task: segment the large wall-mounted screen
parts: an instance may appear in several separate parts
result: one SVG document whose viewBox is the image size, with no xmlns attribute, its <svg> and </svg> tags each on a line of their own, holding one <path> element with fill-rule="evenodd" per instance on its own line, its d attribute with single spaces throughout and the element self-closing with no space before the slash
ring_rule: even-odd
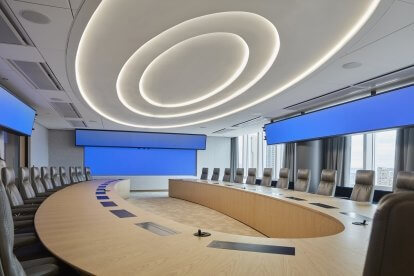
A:
<svg viewBox="0 0 414 276">
<path fill-rule="evenodd" d="M 266 139 L 268 144 L 276 144 L 309 140 L 327 137 L 372 131 L 414 125 L 414 86 L 410 86 L 393 91 L 339 105 L 299 116 L 279 121 L 265 125 Z"/>
<path fill-rule="evenodd" d="M 86 167 L 90 167 L 94 175 L 108 176 L 113 175 L 123 176 L 136 175 L 147 175 L 156 176 L 160 175 L 179 176 L 196 176 L 197 156 L 196 150 L 166 149 L 149 149 L 127 148 L 105 147 L 85 147 L 84 152 L 84 162 Z"/>
<path fill-rule="evenodd" d="M 31 135 L 35 117 L 35 111 L 30 107 L 22 102 L 0 86 L 0 127 L 10 130 L 17 133 L 30 136 Z"/>
<path fill-rule="evenodd" d="M 206 135 L 182 134 L 159 133 L 143 132 L 111 131 L 92 130 L 76 130 L 76 146 L 90 146 L 113 147 L 153 148 L 184 149 L 189 149 L 204 150 L 206 147 Z"/>
</svg>

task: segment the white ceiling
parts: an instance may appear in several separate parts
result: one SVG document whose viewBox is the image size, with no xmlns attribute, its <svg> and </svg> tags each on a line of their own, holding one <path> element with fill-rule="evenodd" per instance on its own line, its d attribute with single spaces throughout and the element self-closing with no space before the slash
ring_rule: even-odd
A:
<svg viewBox="0 0 414 276">
<path fill-rule="evenodd" d="M 84 121 L 89 128 L 201 133 L 209 135 L 213 132 L 259 116 L 274 118 L 289 113 L 282 108 L 406 66 L 414 64 L 414 1 L 383 0 L 359 32 L 343 47 L 327 61 L 306 77 L 278 94 L 255 105 L 214 120 L 208 120 L 244 107 L 270 94 L 318 61 L 346 35 L 364 14 L 373 0 L 333 1 L 328 0 L 298 1 L 198 1 L 178 0 L 173 2 L 153 1 L 103 1 L 99 7 L 100 13 L 95 15 L 90 25 L 91 32 L 85 34 L 81 63 L 82 87 L 90 102 L 86 102 L 79 90 L 79 82 L 75 78 L 75 60 L 80 37 L 100 1 L 89 0 L 81 7 L 83 0 L 0 0 L 3 6 L 9 7 L 16 20 L 30 39 L 29 45 L 0 44 L 0 83 L 34 107 L 38 113 L 37 122 L 51 129 L 74 128 L 67 120 Z M 37 90 L 9 63 L 7 59 L 40 62 L 45 62 L 62 87 L 62 91 Z M 276 28 L 280 39 L 280 50 L 270 68 L 265 68 L 277 40 L 261 21 L 227 15 L 208 20 L 208 24 L 193 22 L 184 29 L 157 37 L 158 34 L 183 22 L 205 15 L 218 14 L 230 11 L 243 11 L 265 18 Z M 187 103 L 181 106 L 169 107 L 151 104 L 142 97 L 139 86 L 141 76 L 151 62 L 166 50 L 166 58 L 151 68 L 144 95 L 162 105 Z M 179 53 L 181 59 L 174 59 L 175 54 L 168 57 L 168 49 L 186 39 L 213 32 L 205 41 L 205 47 L 201 44 L 188 47 Z M 56 101 L 73 103 L 82 118 L 64 118 L 49 104 Z M 38 24 L 28 21 L 21 16 L 22 10 L 32 10 L 47 16 L 51 21 L 47 24 Z M 262 126 L 263 120 L 258 124 L 227 132 L 222 136 L 234 136 Z M 130 63 L 122 78 L 117 91 L 117 78 L 125 64 L 138 51 L 140 59 Z M 248 46 L 248 61 L 242 72 L 236 72 L 242 64 L 243 54 L 243 40 Z M 148 126 L 150 128 L 135 128 L 123 125 L 104 118 L 102 114 L 113 119 L 131 124 Z M 363 66 L 353 69 L 343 69 L 342 65 L 348 62 L 360 62 Z M 152 127 L 191 124 L 197 121 L 206 122 L 182 127 L 161 129 Z M 238 89 L 249 82 L 249 74 L 256 83 L 244 91 Z M 159 117 L 194 111 L 188 116 L 165 118 Z M 217 33 L 230 34 L 218 41 Z M 261 71 L 267 71 L 266 75 L 255 78 Z M 126 105 L 117 96 L 122 92 Z M 232 34 L 240 37 L 241 41 L 230 38 Z M 154 116 L 137 114 L 137 110 Z M 234 53 L 227 47 L 233 43 Z M 202 52 L 197 61 L 197 51 Z M 170 82 L 176 78 L 180 82 Z M 210 91 L 216 92 L 207 97 Z M 187 54 L 190 59 L 183 59 Z M 210 106 L 208 110 L 200 111 Z"/>
</svg>

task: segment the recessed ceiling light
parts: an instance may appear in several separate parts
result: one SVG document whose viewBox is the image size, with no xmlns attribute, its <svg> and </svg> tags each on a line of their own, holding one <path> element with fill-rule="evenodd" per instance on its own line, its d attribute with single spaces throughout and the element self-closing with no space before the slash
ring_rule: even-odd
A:
<svg viewBox="0 0 414 276">
<path fill-rule="evenodd" d="M 359 62 L 349 62 L 344 64 L 341 66 L 345 69 L 353 69 L 361 66 L 363 64 Z"/>
<path fill-rule="evenodd" d="M 94 120 L 89 120 L 89 122 L 94 123 L 98 122 Z"/>
<path fill-rule="evenodd" d="M 50 23 L 50 19 L 45 15 L 35 11 L 31 10 L 24 10 L 20 12 L 20 15 L 25 19 L 31 22 L 38 24 L 46 24 Z"/>
</svg>

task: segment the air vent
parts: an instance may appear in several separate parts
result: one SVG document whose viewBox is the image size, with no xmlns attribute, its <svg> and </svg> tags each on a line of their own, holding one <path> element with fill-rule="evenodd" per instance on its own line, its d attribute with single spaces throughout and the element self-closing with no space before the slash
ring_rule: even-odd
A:
<svg viewBox="0 0 414 276">
<path fill-rule="evenodd" d="M 41 63 L 22 61 L 13 60 L 9 60 L 10 64 L 17 70 L 37 89 L 48 90 L 58 90 L 62 91 L 63 90 L 57 80 L 54 76 L 51 71 L 45 63 Z"/>
<path fill-rule="evenodd" d="M 56 102 L 51 102 L 51 104 L 53 107 L 62 117 L 67 118 L 82 118 L 76 108 L 72 103 Z"/>
<path fill-rule="evenodd" d="M 30 39 L 26 38 L 25 34 L 21 30 L 18 25 L 14 23 L 19 21 L 15 20 L 12 20 L 16 17 L 10 15 L 13 14 L 8 7 L 4 5 L 0 4 L 0 43 L 10 44 L 23 45 L 33 45 L 30 43 Z"/>
<path fill-rule="evenodd" d="M 372 90 L 389 89 L 396 88 L 400 86 L 406 85 L 414 79 L 414 66 L 410 66 L 405 68 L 404 68 L 358 83 L 352 85 L 308 100 L 297 104 L 286 107 L 283 109 L 297 111 L 307 111 L 317 107 L 326 106 L 332 103 L 338 104 L 342 101 L 349 100 L 353 98 L 357 98 L 368 95 Z"/>
<path fill-rule="evenodd" d="M 86 123 L 84 121 L 72 120 L 68 120 L 66 121 L 72 125 L 72 126 L 76 128 L 83 127 L 87 127 Z"/>
<path fill-rule="evenodd" d="M 235 129 L 224 128 L 213 132 L 211 133 L 215 134 L 222 134 L 230 132 L 234 130 Z"/>
<path fill-rule="evenodd" d="M 258 116 L 253 118 L 242 122 L 231 126 L 234 128 L 237 128 L 251 126 L 267 123 L 268 121 L 267 119 L 261 116 Z"/>
</svg>

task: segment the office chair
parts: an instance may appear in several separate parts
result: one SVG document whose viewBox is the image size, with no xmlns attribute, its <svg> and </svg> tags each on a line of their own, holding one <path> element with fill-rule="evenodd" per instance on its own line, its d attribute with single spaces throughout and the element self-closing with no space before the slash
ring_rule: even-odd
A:
<svg viewBox="0 0 414 276">
<path fill-rule="evenodd" d="M 234 180 L 235 183 L 243 183 L 244 173 L 244 168 L 237 168 L 236 173 Z"/>
<path fill-rule="evenodd" d="M 281 168 L 279 172 L 279 178 L 276 185 L 277 188 L 286 189 L 290 188 L 289 187 L 289 169 L 287 168 Z"/>
<path fill-rule="evenodd" d="M 208 176 L 208 168 L 202 168 L 202 172 L 200 178 L 202 180 L 207 180 Z"/>
<path fill-rule="evenodd" d="M 352 191 L 350 199 L 354 201 L 363 202 L 372 202 L 374 191 L 374 182 L 375 172 L 371 170 L 358 170 L 356 173 L 356 177 L 355 184 Z"/>
<path fill-rule="evenodd" d="M 220 172 L 220 168 L 215 168 L 214 167 L 213 172 L 211 179 L 213 181 L 218 181 Z"/>
<path fill-rule="evenodd" d="M 50 177 L 49 170 L 47 167 L 41 167 L 41 181 L 44 186 L 48 192 L 55 192 L 60 189 L 59 188 L 55 188 L 52 182 Z"/>
<path fill-rule="evenodd" d="M 297 179 L 294 184 L 294 190 L 296 191 L 307 192 L 309 191 L 310 177 L 311 173 L 310 170 L 306 169 L 298 169 L 297 178 Z"/>
<path fill-rule="evenodd" d="M 71 184 L 74 184 L 79 182 L 78 178 L 77 177 L 76 171 L 74 167 L 69 167 L 69 176 Z"/>
<path fill-rule="evenodd" d="M 44 186 L 41 180 L 41 178 L 39 170 L 37 167 L 32 167 L 30 170 L 31 176 L 31 180 L 33 189 L 35 192 L 37 197 L 45 197 L 49 196 L 54 193 L 51 191 L 47 191 Z"/>
<path fill-rule="evenodd" d="M 412 232 L 414 225 L 413 216 L 414 218 L 414 192 L 400 192 L 398 193 L 388 194 L 381 199 L 373 219 L 370 239 L 363 272 L 363 276 L 400 275 L 414 275 L 414 266 L 412 256 L 414 245 L 414 236 Z"/>
<path fill-rule="evenodd" d="M 229 168 L 225 168 L 223 177 L 222 181 L 225 182 L 231 182 L 231 169 Z"/>
<path fill-rule="evenodd" d="M 265 168 L 263 171 L 263 177 L 262 177 L 260 185 L 270 187 L 272 183 L 272 168 Z"/>
<path fill-rule="evenodd" d="M 321 179 L 316 194 L 328 196 L 334 196 L 336 188 L 336 183 L 337 171 L 335 170 L 328 170 L 326 169 L 321 171 Z"/>
<path fill-rule="evenodd" d="M 63 188 L 60 177 L 59 176 L 58 171 L 56 167 L 50 167 L 50 173 L 51 181 L 54 187 L 58 189 L 59 189 Z"/>
<path fill-rule="evenodd" d="M 59 172 L 61 183 L 65 186 L 70 185 L 71 183 L 71 182 L 68 176 L 67 175 L 66 171 L 64 167 L 59 167 Z"/>
<path fill-rule="evenodd" d="M 396 187 L 395 192 L 401 192 L 414 191 L 414 172 L 406 171 L 401 171 L 399 172 L 398 172 L 396 180 Z"/>
<path fill-rule="evenodd" d="M 85 172 L 86 181 L 90 181 L 93 180 L 91 173 L 91 169 L 88 167 L 86 167 L 84 168 Z"/>
<path fill-rule="evenodd" d="M 248 171 L 248 175 L 246 179 L 246 184 L 250 184 L 252 185 L 256 184 L 256 168 L 249 168 Z"/>
</svg>

